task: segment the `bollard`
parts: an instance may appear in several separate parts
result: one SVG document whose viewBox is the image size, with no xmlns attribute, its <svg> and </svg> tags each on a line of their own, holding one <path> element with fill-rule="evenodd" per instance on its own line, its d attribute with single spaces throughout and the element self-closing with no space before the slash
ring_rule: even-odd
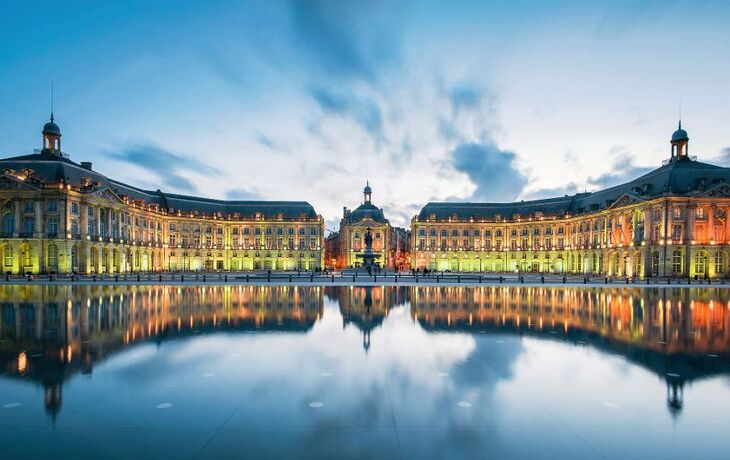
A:
<svg viewBox="0 0 730 460">
<path fill-rule="evenodd" d="M 203 278 L 202 282 L 203 281 L 205 284 L 206 280 L 206 276 L 204 273 Z"/>
<path fill-rule="evenodd" d="M 608 277 L 605 277 L 605 284 L 608 284 Z"/>
<path fill-rule="evenodd" d="M 519 280 L 520 278 L 520 283 L 523 284 L 524 284 L 524 276 L 520 275 Z"/>
<path fill-rule="evenodd" d="M 566 276 L 563 276 L 562 280 L 563 284 L 566 284 Z"/>
<path fill-rule="evenodd" d="M 228 282 L 228 278 L 227 273 L 224 277 L 224 282 Z"/>
<path fill-rule="evenodd" d="M 543 284 L 545 283 L 545 279 L 544 275 L 541 275 L 541 283 Z"/>
<path fill-rule="evenodd" d="M 503 277 L 504 276 L 500 275 L 499 280 L 500 284 L 504 283 L 503 282 Z"/>
<path fill-rule="evenodd" d="M 183 283 L 184 281 L 184 275 L 181 274 L 180 278 L 180 282 Z"/>
<path fill-rule="evenodd" d="M 460 275 L 457 275 L 457 283 L 460 283 Z"/>
<path fill-rule="evenodd" d="M 586 277 L 584 277 L 584 284 L 587 284 L 588 282 L 588 278 Z"/>
<path fill-rule="evenodd" d="M 141 279 L 139 274 L 137 274 L 137 275 L 136 279 L 137 277 L 137 282 L 140 282 Z"/>
<path fill-rule="evenodd" d="M 160 279 L 158 279 L 161 284 L 162 280 L 162 276 L 160 273 L 159 278 Z"/>
<path fill-rule="evenodd" d="M 250 282 L 249 281 L 249 274 L 246 274 L 246 283 Z"/>
</svg>

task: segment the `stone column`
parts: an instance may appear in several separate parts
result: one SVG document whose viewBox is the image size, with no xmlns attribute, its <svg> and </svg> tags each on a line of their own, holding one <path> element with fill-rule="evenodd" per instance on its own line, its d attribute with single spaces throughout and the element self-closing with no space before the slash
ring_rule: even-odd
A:
<svg viewBox="0 0 730 460">
<path fill-rule="evenodd" d="M 43 220 L 42 222 L 43 216 L 42 207 L 45 202 L 41 200 L 35 200 L 34 203 L 35 222 L 34 229 L 34 236 L 37 238 L 43 238 Z"/>
<path fill-rule="evenodd" d="M 14 206 L 15 210 L 14 212 L 15 216 L 14 225 L 13 236 L 17 238 L 21 230 L 22 211 L 21 202 L 20 200 L 14 200 Z"/>
</svg>

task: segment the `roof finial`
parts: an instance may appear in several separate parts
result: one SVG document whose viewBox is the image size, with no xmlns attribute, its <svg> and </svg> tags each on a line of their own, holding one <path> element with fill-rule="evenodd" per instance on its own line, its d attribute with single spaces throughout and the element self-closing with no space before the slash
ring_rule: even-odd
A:
<svg viewBox="0 0 730 460">
<path fill-rule="evenodd" d="M 682 101 L 680 96 L 679 103 L 679 118 L 678 129 L 681 129 L 682 108 Z"/>
<path fill-rule="evenodd" d="M 54 122 L 54 83 L 52 79 L 51 82 L 51 114 L 50 118 L 51 122 Z"/>
</svg>

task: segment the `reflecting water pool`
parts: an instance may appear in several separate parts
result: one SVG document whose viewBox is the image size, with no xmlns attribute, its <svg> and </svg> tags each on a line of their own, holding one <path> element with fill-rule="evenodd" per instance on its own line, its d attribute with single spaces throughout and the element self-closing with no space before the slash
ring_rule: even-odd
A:
<svg viewBox="0 0 730 460">
<path fill-rule="evenodd" d="M 5 459 L 46 458 L 443 458 L 730 458 L 730 289 L 695 289 L 488 287 L 97 286 L 18 286 L 0 286 L 0 456 Z"/>
</svg>

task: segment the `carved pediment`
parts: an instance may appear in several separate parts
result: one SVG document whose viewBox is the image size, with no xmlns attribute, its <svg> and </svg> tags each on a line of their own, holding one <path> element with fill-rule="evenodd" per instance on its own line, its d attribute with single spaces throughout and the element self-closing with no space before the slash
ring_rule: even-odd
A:
<svg viewBox="0 0 730 460">
<path fill-rule="evenodd" d="M 38 188 L 34 186 L 11 175 L 4 175 L 0 177 L 0 189 L 7 190 L 38 190 Z"/>
<path fill-rule="evenodd" d="M 726 198 L 730 198 L 730 184 L 721 184 L 701 194 L 701 196 L 716 197 Z"/>
<path fill-rule="evenodd" d="M 617 208 L 626 206 L 642 202 L 643 200 L 639 199 L 632 195 L 628 194 L 624 194 L 611 204 L 610 208 Z"/>
<path fill-rule="evenodd" d="M 109 189 L 105 189 L 94 192 L 93 195 L 94 196 L 113 201 L 122 203 L 123 201 L 118 195 L 111 190 Z"/>
</svg>

